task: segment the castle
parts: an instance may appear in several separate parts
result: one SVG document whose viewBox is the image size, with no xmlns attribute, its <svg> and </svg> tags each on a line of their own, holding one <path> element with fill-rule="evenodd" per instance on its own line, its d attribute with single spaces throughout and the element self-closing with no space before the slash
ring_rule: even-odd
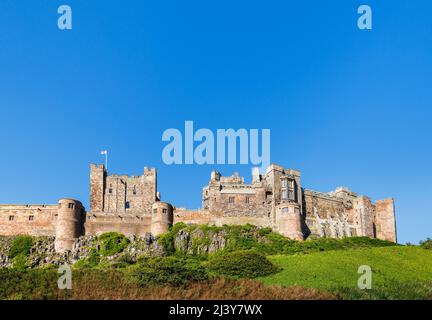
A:
<svg viewBox="0 0 432 320">
<path fill-rule="evenodd" d="M 372 203 L 369 197 L 359 195 L 345 188 L 341 187 L 330 193 L 319 192 L 303 188 L 301 184 L 301 174 L 298 170 L 289 169 L 273 164 L 262 175 L 257 168 L 252 171 L 252 181 L 249 185 L 237 173 L 229 177 L 223 177 L 219 172 L 213 171 L 208 185 L 203 188 L 202 209 L 194 210 L 173 207 L 170 203 L 162 202 L 157 189 L 157 170 L 145 168 L 142 176 L 108 175 L 105 165 L 90 164 L 90 210 L 86 212 L 81 202 L 73 199 L 60 199 L 57 205 L 0 205 L 0 235 L 7 236 L 21 235 L 44 236 L 55 236 L 55 251 L 62 252 L 71 249 L 76 239 L 83 235 L 97 235 L 107 232 L 115 231 L 130 236 L 143 236 L 149 232 L 155 235 L 167 232 L 172 225 L 178 222 L 221 225 L 228 224 L 251 224 L 263 227 L 269 227 L 290 238 L 297 240 L 304 240 L 309 237 L 328 237 L 337 238 L 357 236 L 364 236 L 396 242 L 395 208 L 393 199 L 380 200 Z"/>
</svg>

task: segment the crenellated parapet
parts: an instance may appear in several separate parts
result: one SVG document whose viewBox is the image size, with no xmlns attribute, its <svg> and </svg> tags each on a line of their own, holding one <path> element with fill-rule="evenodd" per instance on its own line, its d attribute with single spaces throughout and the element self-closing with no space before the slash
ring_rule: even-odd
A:
<svg viewBox="0 0 432 320">
<path fill-rule="evenodd" d="M 83 235 L 98 235 L 108 232 L 117 232 L 130 236 L 143 236 L 150 232 L 157 235 L 167 232 L 173 224 L 178 222 L 219 225 L 229 225 L 250 224 L 262 227 L 270 227 L 285 236 L 297 240 L 303 240 L 309 237 L 326 237 L 339 238 L 357 236 L 364 236 L 397 242 L 394 199 L 390 199 L 373 201 L 369 197 L 360 195 L 344 187 L 340 187 L 330 192 L 321 192 L 303 188 L 301 182 L 301 172 L 274 164 L 269 166 L 263 175 L 258 169 L 252 170 L 251 182 L 247 183 L 238 173 L 225 177 L 217 171 L 212 171 L 209 183 L 202 190 L 202 208 L 195 210 L 175 208 L 169 203 L 160 201 L 160 194 L 157 190 L 157 170 L 145 167 L 142 175 L 109 174 L 103 164 L 90 164 L 90 209 L 87 213 L 79 200 L 63 198 L 55 205 L 0 205 L 0 235 L 11 236 L 26 234 L 34 236 L 56 236 L 55 249 L 59 252 L 71 250 L 76 239 Z"/>
</svg>

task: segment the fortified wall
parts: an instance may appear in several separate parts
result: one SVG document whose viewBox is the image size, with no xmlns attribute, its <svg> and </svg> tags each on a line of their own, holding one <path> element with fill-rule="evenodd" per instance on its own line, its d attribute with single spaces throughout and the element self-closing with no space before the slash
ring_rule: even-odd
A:
<svg viewBox="0 0 432 320">
<path fill-rule="evenodd" d="M 71 248 L 76 238 L 84 234 L 85 210 L 80 201 L 69 199 L 60 199 L 57 205 L 0 205 L 0 235 L 5 236 L 30 235 L 35 236 L 56 236 L 56 242 L 55 246 L 57 251 L 63 251 Z"/>
<path fill-rule="evenodd" d="M 213 224 L 219 225 L 228 224 L 244 224 L 248 223 L 265 227 L 271 227 L 287 237 L 299 240 L 303 240 L 309 237 L 326 237 L 339 238 L 357 236 L 364 236 L 397 242 L 396 233 L 394 199 L 379 200 L 372 204 L 370 197 L 358 195 L 346 188 L 340 187 L 332 192 L 325 193 L 302 188 L 301 183 L 301 174 L 298 170 L 288 169 L 274 164 L 268 167 L 265 174 L 261 176 L 257 169 L 253 170 L 251 184 L 246 184 L 243 178 L 236 173 L 230 177 L 224 177 L 216 171 L 212 172 L 208 186 L 203 187 L 203 209 L 192 211 L 183 208 L 175 209 L 174 214 L 174 222 Z"/>
<path fill-rule="evenodd" d="M 139 176 L 120 175 L 116 174 L 108 175 L 105 166 L 90 164 L 90 210 L 86 212 L 80 201 L 72 199 L 60 199 L 56 205 L 0 205 L 0 235 L 6 236 L 27 235 L 56 237 L 55 248 L 59 252 L 71 249 L 76 239 L 83 235 L 98 235 L 108 232 L 117 232 L 130 236 L 144 237 L 149 231 L 155 235 L 167 232 L 172 224 L 178 222 L 219 225 L 230 224 L 251 224 L 263 227 L 269 227 L 292 239 L 303 240 L 309 237 L 327 237 L 338 238 L 356 236 L 364 236 L 397 242 L 394 199 L 379 200 L 372 204 L 370 197 L 358 195 L 346 188 L 341 187 L 331 192 L 319 192 L 303 188 L 301 184 L 301 174 L 298 170 L 287 169 L 275 164 L 268 167 L 266 173 L 262 175 L 257 169 L 252 170 L 252 182 L 248 184 L 238 174 L 228 177 L 222 176 L 219 172 L 213 171 L 208 184 L 203 188 L 202 201 L 202 208 L 195 210 L 174 207 L 168 203 L 160 201 L 160 195 L 157 191 L 157 170 L 145 168 L 143 174 Z"/>
</svg>

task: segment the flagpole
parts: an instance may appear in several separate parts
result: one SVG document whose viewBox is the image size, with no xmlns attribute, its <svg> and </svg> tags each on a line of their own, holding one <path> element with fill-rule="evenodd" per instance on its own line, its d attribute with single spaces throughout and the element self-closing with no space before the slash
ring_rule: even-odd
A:
<svg viewBox="0 0 432 320">
<path fill-rule="evenodd" d="M 108 151 L 106 150 L 102 150 L 101 153 L 101 155 L 105 155 L 105 168 L 107 171 L 108 167 Z"/>
</svg>

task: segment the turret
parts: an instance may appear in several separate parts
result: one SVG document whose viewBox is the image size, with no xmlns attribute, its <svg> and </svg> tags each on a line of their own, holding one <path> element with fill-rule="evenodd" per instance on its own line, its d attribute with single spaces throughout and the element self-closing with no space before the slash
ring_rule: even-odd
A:
<svg viewBox="0 0 432 320">
<path fill-rule="evenodd" d="M 91 211 L 96 212 L 100 212 L 104 211 L 104 193 L 105 187 L 106 171 L 105 166 L 101 164 L 97 165 L 92 163 L 90 167 L 90 205 Z"/>
<path fill-rule="evenodd" d="M 59 202 L 57 222 L 56 231 L 55 248 L 56 252 L 63 252 L 72 249 L 75 239 L 83 235 L 85 230 L 83 230 L 85 213 L 84 208 L 80 202 L 76 200 L 70 199 L 60 199 Z"/>
<path fill-rule="evenodd" d="M 151 233 L 155 236 L 168 232 L 170 227 L 173 225 L 173 218 L 174 220 L 173 212 L 173 207 L 169 203 L 161 202 L 157 202 L 153 204 L 152 209 Z"/>
<path fill-rule="evenodd" d="M 300 205 L 294 202 L 283 202 L 276 207 L 276 226 L 279 232 L 283 235 L 294 240 L 304 240 L 304 236 L 302 230 L 301 214 Z"/>
<path fill-rule="evenodd" d="M 150 213 L 152 206 L 157 200 L 157 173 L 155 168 L 150 169 L 146 167 L 144 168 L 143 181 L 143 195 L 142 199 L 143 203 L 142 205 L 144 210 L 144 212 Z"/>
<path fill-rule="evenodd" d="M 216 171 L 212 171 L 211 174 L 211 182 L 220 181 L 221 175 L 220 173 Z"/>
</svg>

